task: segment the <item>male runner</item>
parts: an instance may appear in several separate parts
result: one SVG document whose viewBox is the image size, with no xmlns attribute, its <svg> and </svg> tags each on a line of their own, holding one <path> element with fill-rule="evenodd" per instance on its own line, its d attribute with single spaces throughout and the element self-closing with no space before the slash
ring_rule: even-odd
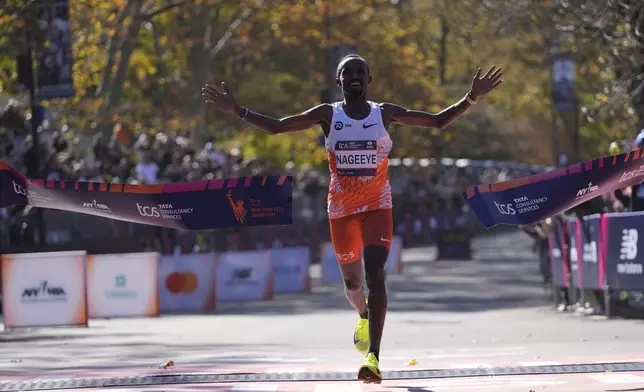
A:
<svg viewBox="0 0 644 392">
<path fill-rule="evenodd" d="M 232 91 L 223 82 L 221 90 L 209 85 L 202 89 L 204 100 L 209 106 L 234 113 L 240 118 L 270 134 L 300 131 L 319 125 L 324 133 L 331 177 L 328 194 L 328 211 L 332 241 L 344 282 L 346 296 L 360 317 L 354 333 L 354 344 L 357 350 L 367 356 L 358 372 L 358 380 L 380 384 L 382 377 L 379 367 L 379 353 L 387 306 L 387 296 L 385 282 L 385 266 L 393 233 L 392 202 L 391 190 L 388 178 L 388 156 L 393 145 L 387 130 L 392 123 L 429 128 L 445 128 L 479 99 L 502 83 L 502 70 L 494 66 L 482 77 L 480 68 L 473 79 L 471 90 L 459 102 L 436 114 L 412 110 L 390 103 L 376 103 L 366 100 L 367 88 L 372 80 L 367 62 L 361 56 L 349 55 L 342 59 L 337 68 L 336 84 L 342 89 L 345 100 L 331 104 L 322 104 L 297 115 L 277 119 L 254 112 L 237 103 Z M 364 269 L 369 296 L 366 302 L 363 287 L 363 269 L 359 259 L 364 250 Z"/>
</svg>

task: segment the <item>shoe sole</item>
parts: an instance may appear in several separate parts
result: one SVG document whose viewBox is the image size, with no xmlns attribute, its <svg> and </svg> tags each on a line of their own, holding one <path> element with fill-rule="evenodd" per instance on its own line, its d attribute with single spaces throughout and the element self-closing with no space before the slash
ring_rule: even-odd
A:
<svg viewBox="0 0 644 392">
<path fill-rule="evenodd" d="M 382 380 L 382 377 L 376 374 L 370 369 L 367 367 L 362 367 L 359 369 L 358 376 L 358 380 L 361 381 L 366 384 L 381 384 Z"/>
</svg>

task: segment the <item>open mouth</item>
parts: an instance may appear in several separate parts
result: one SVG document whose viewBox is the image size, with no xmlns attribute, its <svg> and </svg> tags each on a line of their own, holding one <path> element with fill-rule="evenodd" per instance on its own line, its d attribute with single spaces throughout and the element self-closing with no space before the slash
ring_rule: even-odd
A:
<svg viewBox="0 0 644 392">
<path fill-rule="evenodd" d="M 362 83 L 359 81 L 354 81 L 349 84 L 349 87 L 354 88 L 358 88 L 362 86 Z"/>
</svg>

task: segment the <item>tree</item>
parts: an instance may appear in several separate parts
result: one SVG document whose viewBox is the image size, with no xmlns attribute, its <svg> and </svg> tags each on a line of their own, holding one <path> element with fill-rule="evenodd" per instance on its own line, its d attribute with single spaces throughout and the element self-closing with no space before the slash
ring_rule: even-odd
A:
<svg viewBox="0 0 644 392">
<path fill-rule="evenodd" d="M 583 107 L 582 143 L 588 146 L 601 146 L 600 151 L 595 147 L 591 155 L 607 151 L 608 144 L 615 138 L 633 134 L 633 130 L 644 127 L 644 106 L 642 90 L 644 66 L 642 31 L 644 31 L 643 6 L 641 2 L 628 0 L 551 0 L 543 2 L 514 2 L 502 5 L 492 1 L 480 2 L 486 11 L 493 13 L 497 34 L 513 34 L 529 31 L 542 37 L 542 41 L 530 49 L 549 59 L 555 53 L 561 51 L 573 53 L 578 66 L 577 87 Z"/>
<path fill-rule="evenodd" d="M 110 132 L 115 121 L 134 128 L 145 127 L 162 131 L 189 130 L 195 143 L 212 139 L 219 146 L 241 145 L 246 153 L 274 161 L 321 164 L 326 158 L 325 150 L 319 146 L 319 130 L 269 137 L 231 116 L 205 110 L 199 89 L 206 83 L 228 82 L 244 105 L 276 117 L 300 112 L 319 103 L 322 91 L 327 88 L 328 55 L 333 44 L 354 43 L 370 63 L 374 80 L 370 88 L 371 101 L 392 101 L 414 109 L 437 111 L 465 96 L 477 66 L 503 65 L 506 77 L 503 86 L 443 132 L 392 126 L 395 157 L 445 155 L 473 158 L 500 157 L 550 165 L 554 146 L 564 151 L 573 147 L 571 134 L 549 141 L 551 109 L 549 88 L 550 58 L 554 49 L 572 52 L 579 67 L 577 85 L 585 116 L 582 131 L 582 151 L 589 157 L 600 154 L 613 138 L 622 137 L 634 129 L 632 102 L 627 106 L 619 88 L 637 79 L 636 38 L 639 30 L 623 30 L 638 20 L 631 9 L 623 9 L 621 18 L 604 16 L 598 29 L 589 17 L 599 12 L 602 1 L 592 0 L 588 9 L 581 9 L 582 1 L 502 2 L 471 0 L 419 0 L 394 3 L 390 0 L 288 2 L 276 4 L 259 0 L 117 0 L 109 3 L 95 0 L 74 0 L 71 15 L 74 42 L 76 98 L 49 102 L 49 107 L 60 113 L 71 128 L 89 132 Z M 8 0 L 11 12 L 0 13 L 0 50 L 0 73 L 6 77 L 1 86 L 8 92 L 15 92 L 15 65 L 15 54 L 21 50 L 12 37 L 20 36 L 22 0 Z M 610 33 L 618 54 L 612 54 L 612 46 L 592 38 L 591 28 Z M 617 9 L 616 0 L 606 3 Z"/>
<path fill-rule="evenodd" d="M 601 59 L 607 73 L 613 74 L 606 86 L 613 99 L 600 99 L 600 107 L 590 112 L 589 116 L 597 115 L 625 104 L 624 99 L 627 99 L 637 115 L 639 128 L 644 128 L 644 5 L 641 1 L 633 0 L 597 0 L 589 2 L 574 1 L 568 2 L 557 0 L 557 7 L 566 18 L 559 28 L 563 34 L 574 37 L 576 41 L 585 46 L 594 46 L 598 44 L 601 49 Z"/>
</svg>

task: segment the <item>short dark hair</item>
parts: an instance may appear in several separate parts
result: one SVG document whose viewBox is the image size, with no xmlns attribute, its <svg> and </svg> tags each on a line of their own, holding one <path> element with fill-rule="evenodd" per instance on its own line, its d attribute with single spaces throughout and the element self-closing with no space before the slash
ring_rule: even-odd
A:
<svg viewBox="0 0 644 392">
<path fill-rule="evenodd" d="M 357 54 L 351 54 L 344 56 L 339 62 L 336 71 L 336 77 L 340 77 L 341 72 L 346 62 L 352 59 L 357 59 L 361 60 L 367 64 L 367 69 L 369 70 L 368 64 L 366 60 L 361 56 Z"/>
</svg>

